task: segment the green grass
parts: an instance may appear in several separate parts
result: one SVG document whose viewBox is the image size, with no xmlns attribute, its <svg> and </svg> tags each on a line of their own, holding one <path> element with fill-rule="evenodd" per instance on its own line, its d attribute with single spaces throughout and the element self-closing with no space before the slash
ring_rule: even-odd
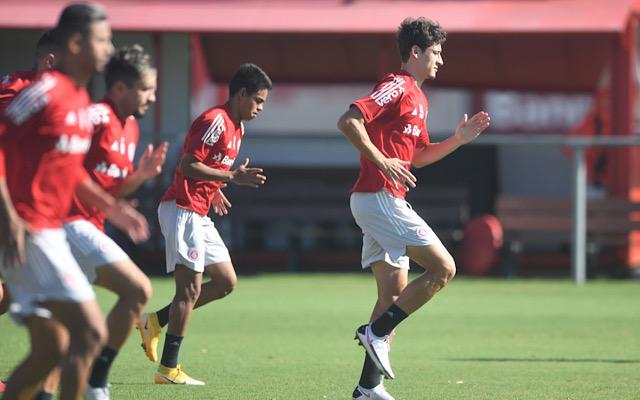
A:
<svg viewBox="0 0 640 400">
<path fill-rule="evenodd" d="M 627 281 L 597 281 L 578 288 L 568 281 L 506 281 L 457 279 L 430 303 L 401 325 L 391 355 L 397 379 L 385 385 L 398 400 L 423 399 L 536 399 L 640 399 L 640 284 Z M 160 386 L 151 383 L 155 368 L 142 353 L 136 331 L 122 351 L 113 368 L 111 378 L 113 399 L 297 399 L 348 399 L 359 376 L 363 352 L 352 339 L 354 330 L 369 315 L 375 293 L 373 278 L 364 273 L 357 275 L 267 275 L 241 278 L 237 290 L 228 298 L 196 311 L 181 352 L 181 363 L 189 374 L 208 383 L 203 387 Z M 6 317 L 0 318 L 0 376 L 5 377 L 27 350 L 26 334 Z M 164 304 L 173 296 L 172 280 L 157 279 L 153 281 L 155 293 L 150 309 Z M 115 299 L 110 293 L 98 291 L 102 307 L 108 307 Z"/>
</svg>

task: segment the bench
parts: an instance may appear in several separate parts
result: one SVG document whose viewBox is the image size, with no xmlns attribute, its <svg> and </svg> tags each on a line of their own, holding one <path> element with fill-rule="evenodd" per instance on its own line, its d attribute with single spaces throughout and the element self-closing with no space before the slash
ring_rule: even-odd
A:
<svg viewBox="0 0 640 400">
<path fill-rule="evenodd" d="M 525 197 L 502 195 L 496 200 L 496 214 L 502 225 L 504 237 L 502 268 L 505 274 L 514 276 L 520 268 L 523 256 L 529 255 L 532 260 L 542 263 L 570 265 L 569 258 L 573 225 L 573 208 L 571 198 L 549 198 Z M 597 265 L 603 262 L 609 265 L 622 262 L 616 255 L 615 249 L 624 246 L 632 245 L 630 233 L 640 229 L 640 221 L 634 213 L 640 212 L 640 203 L 620 198 L 604 198 L 602 199 L 589 199 L 587 205 L 587 258 L 588 268 L 592 272 Z"/>
<path fill-rule="evenodd" d="M 225 191 L 233 205 L 226 222 L 230 238 L 231 250 L 239 262 L 251 265 L 268 263 L 267 268 L 283 263 L 287 270 L 345 268 L 357 268 L 359 264 L 362 239 L 361 231 L 354 221 L 349 208 L 349 191 L 357 174 L 356 170 L 344 169 L 270 170 L 267 184 L 257 190 L 232 186 Z M 409 193 L 408 200 L 416 211 L 427 221 L 446 244 L 460 238 L 462 227 L 468 217 L 467 189 L 459 186 L 424 186 Z"/>
</svg>

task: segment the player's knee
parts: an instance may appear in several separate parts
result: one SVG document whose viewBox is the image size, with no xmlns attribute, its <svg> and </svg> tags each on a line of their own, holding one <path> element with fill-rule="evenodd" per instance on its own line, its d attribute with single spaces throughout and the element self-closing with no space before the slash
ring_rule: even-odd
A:
<svg viewBox="0 0 640 400">
<path fill-rule="evenodd" d="M 196 302 L 200 294 L 201 289 L 200 285 L 199 285 L 194 282 L 187 285 L 183 287 L 176 291 L 176 297 L 179 301 L 192 304 Z"/>
<path fill-rule="evenodd" d="M 440 265 L 436 269 L 435 267 L 438 282 L 441 287 L 443 287 L 455 276 L 456 272 L 456 266 L 453 257 L 450 256 L 445 259 L 443 259 Z"/>
<path fill-rule="evenodd" d="M 85 349 L 86 353 L 93 354 L 97 354 L 100 349 L 106 344 L 108 337 L 108 333 L 105 321 L 97 320 L 92 322 L 83 329 L 78 338 L 78 344 Z M 70 344 L 74 344 L 73 338 Z"/>
<path fill-rule="evenodd" d="M 152 287 L 151 283 L 146 276 L 142 279 L 136 284 L 132 294 L 133 298 L 133 302 L 138 306 L 142 308 L 145 306 L 150 299 L 152 295 Z"/>
<path fill-rule="evenodd" d="M 228 295 L 236 288 L 237 284 L 237 277 L 234 275 L 230 276 L 227 276 L 219 282 L 223 296 L 227 296 Z"/>
</svg>

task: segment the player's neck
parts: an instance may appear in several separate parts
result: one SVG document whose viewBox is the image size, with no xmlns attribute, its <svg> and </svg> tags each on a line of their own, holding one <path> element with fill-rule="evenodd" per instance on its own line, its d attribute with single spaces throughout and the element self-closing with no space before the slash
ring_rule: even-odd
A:
<svg viewBox="0 0 640 400">
<path fill-rule="evenodd" d="M 121 111 L 124 110 L 119 101 L 116 100 L 113 96 L 109 94 L 107 97 L 108 102 L 111 104 L 113 110 L 121 124 L 124 125 L 126 120 L 128 117 L 125 112 Z"/>
<path fill-rule="evenodd" d="M 420 89 L 425 79 L 418 74 L 417 69 L 413 67 L 414 66 L 409 63 L 405 63 L 401 64 L 401 69 L 409 74 L 414 78 L 416 86 Z"/>
<path fill-rule="evenodd" d="M 77 86 L 86 87 L 87 83 L 89 80 L 92 74 L 91 72 L 84 71 L 78 63 L 71 60 L 65 58 L 59 63 L 58 70 L 67 75 L 75 82 Z"/>
<path fill-rule="evenodd" d="M 230 99 L 226 104 L 229 110 L 229 114 L 232 120 L 238 125 L 241 121 L 240 111 L 239 106 L 235 105 L 234 104 L 233 99 Z"/>
</svg>

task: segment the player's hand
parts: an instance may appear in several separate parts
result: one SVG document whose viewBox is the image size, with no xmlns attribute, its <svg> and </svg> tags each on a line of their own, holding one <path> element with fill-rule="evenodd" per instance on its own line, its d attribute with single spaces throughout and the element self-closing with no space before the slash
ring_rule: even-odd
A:
<svg viewBox="0 0 640 400">
<path fill-rule="evenodd" d="M 248 168 L 249 159 L 247 158 L 237 169 L 232 172 L 233 176 L 231 180 L 234 184 L 245 186 L 249 186 L 257 189 L 260 185 L 264 184 L 266 180 L 266 176 L 262 175 L 263 170 L 260 168 Z"/>
<path fill-rule="evenodd" d="M 156 148 L 151 144 L 148 145 L 141 157 L 138 163 L 138 167 L 137 171 L 146 179 L 157 176 L 161 173 L 164 162 L 165 161 L 168 148 L 168 142 L 164 142 Z"/>
<path fill-rule="evenodd" d="M 417 179 L 408 169 L 410 162 L 395 158 L 387 158 L 381 163 L 380 168 L 383 173 L 392 181 L 397 191 L 401 185 L 407 189 L 415 188 Z"/>
<path fill-rule="evenodd" d="M 472 141 L 490 126 L 490 118 L 488 113 L 482 111 L 479 112 L 469 119 L 467 114 L 464 115 L 458 124 L 456 128 L 455 136 L 459 139 L 462 144 L 466 144 Z"/>
<path fill-rule="evenodd" d="M 15 267 L 24 265 L 26 263 L 25 238 L 29 231 L 28 225 L 23 219 L 16 215 L 8 218 L 7 223 L 0 224 L 1 228 L 0 235 L 0 245 L 5 248 L 2 261 L 5 266 L 13 266 Z"/>
<path fill-rule="evenodd" d="M 212 203 L 214 211 L 217 215 L 222 216 L 228 214 L 228 208 L 233 207 L 229 201 L 223 193 L 221 187 L 215 192 Z"/>
<path fill-rule="evenodd" d="M 140 243 L 147 240 L 149 237 L 149 228 L 146 220 L 143 215 L 136 210 L 127 202 L 122 200 L 119 200 L 107 210 L 106 215 L 107 219 L 115 226 L 127 234 L 134 243 Z"/>
</svg>

